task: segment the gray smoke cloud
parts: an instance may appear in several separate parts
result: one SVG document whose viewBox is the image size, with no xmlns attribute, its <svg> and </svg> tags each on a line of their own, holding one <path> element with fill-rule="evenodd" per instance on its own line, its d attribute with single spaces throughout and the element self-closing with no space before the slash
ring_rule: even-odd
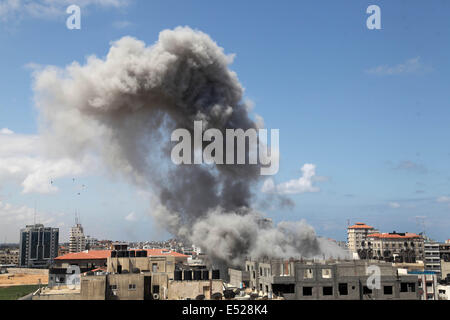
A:
<svg viewBox="0 0 450 320">
<path fill-rule="evenodd" d="M 259 165 L 174 165 L 170 159 L 170 133 L 178 127 L 193 131 L 194 120 L 202 120 L 205 128 L 217 128 L 224 133 L 226 129 L 246 129 L 258 127 L 248 114 L 249 108 L 243 100 L 244 91 L 235 73 L 228 68 L 234 57 L 227 54 L 206 34 L 183 26 L 172 30 L 161 31 L 158 42 L 151 46 L 131 37 L 125 37 L 113 43 L 105 59 L 90 56 L 84 66 L 75 62 L 64 69 L 46 67 L 35 74 L 36 103 L 40 116 L 41 131 L 46 140 L 49 154 L 70 156 L 78 160 L 90 153 L 98 153 L 111 172 L 122 175 L 143 190 L 152 190 L 152 214 L 161 225 L 174 234 L 198 245 L 217 263 L 241 264 L 245 257 L 319 257 L 326 256 L 342 257 L 346 254 L 336 244 L 317 237 L 313 229 L 304 222 L 290 223 L 283 222 L 275 226 L 263 219 L 263 215 L 251 209 L 254 187 L 259 181 Z"/>
</svg>

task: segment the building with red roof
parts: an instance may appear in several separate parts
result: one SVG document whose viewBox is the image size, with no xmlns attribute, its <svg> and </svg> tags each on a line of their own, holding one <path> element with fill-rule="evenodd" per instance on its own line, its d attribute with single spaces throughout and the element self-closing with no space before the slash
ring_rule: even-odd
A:
<svg viewBox="0 0 450 320">
<path fill-rule="evenodd" d="M 395 232 L 389 233 L 373 233 L 368 236 L 368 244 L 372 257 L 389 261 L 401 262 L 414 263 L 418 260 L 424 260 L 424 238 L 420 235 L 413 233 L 399 233 Z"/>
<path fill-rule="evenodd" d="M 110 258 L 114 250 L 91 250 L 75 253 L 69 253 L 55 258 L 54 262 L 56 267 L 67 267 L 71 265 L 77 265 L 83 268 L 90 268 L 94 269 L 96 268 L 107 267 L 108 258 Z M 161 257 L 168 256 L 175 257 L 177 261 L 187 261 L 188 256 L 177 252 L 165 249 L 148 249 L 144 250 L 127 250 L 128 253 L 132 252 L 131 257 L 137 257 L 136 251 L 141 251 L 139 252 L 146 251 L 146 257 Z"/>
<path fill-rule="evenodd" d="M 348 237 L 347 238 L 347 245 L 349 250 L 353 253 L 358 253 L 361 249 L 366 249 L 367 245 L 367 236 L 372 233 L 379 232 L 375 228 L 366 224 L 362 222 L 358 222 L 353 225 L 348 227 L 347 232 Z"/>
</svg>

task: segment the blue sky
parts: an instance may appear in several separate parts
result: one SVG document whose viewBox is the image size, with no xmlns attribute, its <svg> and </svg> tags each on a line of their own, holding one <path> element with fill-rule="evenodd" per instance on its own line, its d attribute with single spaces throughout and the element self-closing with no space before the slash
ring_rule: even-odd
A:
<svg viewBox="0 0 450 320">
<path fill-rule="evenodd" d="M 265 212 L 276 221 L 306 219 L 319 234 L 341 240 L 345 240 L 347 220 L 367 222 L 383 231 L 421 232 L 417 222 L 424 217 L 427 235 L 439 240 L 450 239 L 450 132 L 448 122 L 450 118 L 449 85 L 450 57 L 450 3 L 443 1 L 240 1 L 82 1 L 82 30 L 68 30 L 65 25 L 67 5 L 78 1 L 55 0 L 54 10 L 27 9 L 25 0 L 14 10 L 1 10 L 10 2 L 2 0 L 0 4 L 0 129 L 7 128 L 15 133 L 8 137 L 38 135 L 37 114 L 33 100 L 32 65 L 54 65 L 63 67 L 75 61 L 82 63 L 91 53 L 104 58 L 112 41 L 130 35 L 151 44 L 157 40 L 160 31 L 179 26 L 189 26 L 209 34 L 226 52 L 237 54 L 232 67 L 246 90 L 246 97 L 254 102 L 256 112 L 264 118 L 266 127 L 280 129 L 281 172 L 273 178 L 277 184 L 300 178 L 302 165 L 309 163 L 317 166 L 313 184 L 321 190 L 288 195 L 296 204 L 293 210 L 279 208 Z M 168 235 L 153 225 L 145 199 L 123 181 L 96 174 L 62 177 L 57 182 L 59 191 L 46 194 L 23 191 L 23 179 L 3 173 L 0 168 L 0 216 L 5 217 L 0 227 L 0 240 L 18 241 L 18 227 L 31 222 L 35 205 L 42 220 L 61 227 L 63 236 L 73 222 L 75 210 L 79 212 L 87 233 L 95 237 L 129 240 L 161 239 Z M 382 30 L 368 30 L 366 8 L 372 4 L 380 5 L 382 16 Z M 78 195 L 81 184 L 88 186 Z"/>
</svg>

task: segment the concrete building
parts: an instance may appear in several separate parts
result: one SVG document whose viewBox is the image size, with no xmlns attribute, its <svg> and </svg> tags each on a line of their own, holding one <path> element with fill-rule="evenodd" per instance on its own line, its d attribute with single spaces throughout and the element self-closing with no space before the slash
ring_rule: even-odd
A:
<svg viewBox="0 0 450 320">
<path fill-rule="evenodd" d="M 71 253 L 55 258 L 53 266 L 55 268 L 67 268 L 71 266 L 77 266 L 83 269 L 87 269 L 91 270 L 96 268 L 105 267 L 107 266 L 107 260 L 111 255 L 111 250 L 91 250 L 75 253 Z"/>
<path fill-rule="evenodd" d="M 373 300 L 378 299 L 395 300 L 400 299 L 417 300 L 419 296 L 417 291 L 418 283 L 417 276 L 405 275 L 401 276 L 397 274 L 397 270 L 389 263 L 365 260 L 343 261 L 327 261 L 317 262 L 311 261 L 273 259 L 269 260 L 246 261 L 245 270 L 250 274 L 249 287 L 261 295 L 274 296 L 281 296 L 289 300 Z M 380 272 L 380 285 L 378 289 L 371 289 L 367 282 L 370 276 L 368 266 L 375 266 Z"/>
<path fill-rule="evenodd" d="M 13 265 L 18 266 L 19 264 L 19 250 L 15 250 L 5 249 L 7 250 L 0 251 L 0 265 Z"/>
<path fill-rule="evenodd" d="M 418 278 L 418 284 L 420 299 L 423 300 L 439 300 L 438 281 L 438 276 L 435 272 L 431 271 L 427 271 L 419 272 L 411 271 L 407 273 L 410 275 L 416 275 Z"/>
<path fill-rule="evenodd" d="M 358 253 L 365 249 L 369 249 L 367 238 L 370 234 L 379 232 L 373 227 L 361 222 L 357 222 L 356 224 L 348 227 L 347 232 L 347 247 L 351 253 Z"/>
<path fill-rule="evenodd" d="M 87 237 L 86 235 L 86 249 L 88 250 L 97 248 L 101 246 L 101 245 L 98 239 L 92 237 L 88 235 Z"/>
<path fill-rule="evenodd" d="M 229 280 L 229 284 L 233 287 L 242 289 L 249 288 L 250 286 L 250 271 L 246 270 L 240 270 L 229 268 L 231 269 L 228 269 Z"/>
<path fill-rule="evenodd" d="M 201 296 L 205 300 L 210 300 L 213 294 L 218 294 L 223 295 L 223 281 L 219 279 L 212 279 L 210 280 L 202 280 L 180 281 L 169 281 L 168 286 L 168 300 L 194 300 Z"/>
<path fill-rule="evenodd" d="M 439 247 L 440 258 L 441 278 L 442 279 L 446 279 L 450 284 L 450 243 L 445 242 L 447 243 L 441 243 Z"/>
<path fill-rule="evenodd" d="M 86 250 L 86 239 L 82 225 L 79 223 L 75 223 L 77 224 L 70 229 L 69 240 L 69 253 L 74 253 L 81 252 L 85 250 Z"/>
<path fill-rule="evenodd" d="M 219 279 L 218 273 L 205 270 L 191 270 L 189 266 L 185 264 L 187 260 L 187 256 L 161 249 L 156 256 L 154 250 L 129 250 L 111 251 L 110 256 L 106 257 L 107 264 L 106 268 L 95 269 L 78 275 L 71 272 L 75 266 L 69 264 L 77 260 L 66 260 L 66 266 L 71 265 L 67 268 L 52 268 L 49 273 L 49 287 L 33 297 L 34 300 L 160 300 L 171 299 L 175 300 L 182 299 L 210 299 L 213 294 L 223 295 L 223 281 Z M 115 246 L 115 249 L 123 249 L 127 247 Z M 149 252 L 154 254 L 149 256 Z M 68 281 L 69 277 L 72 282 Z"/>
<path fill-rule="evenodd" d="M 19 266 L 27 268 L 44 268 L 49 267 L 57 256 L 58 252 L 59 230 L 58 228 L 45 227 L 41 224 L 37 224 L 33 225 L 29 225 L 20 231 L 20 255 Z"/>
<path fill-rule="evenodd" d="M 441 271 L 440 247 L 440 246 L 439 242 L 427 241 L 424 244 L 424 256 L 425 270 L 428 271 L 432 271 L 439 275 L 440 277 Z"/>
<path fill-rule="evenodd" d="M 424 260 L 424 241 L 422 236 L 412 233 L 398 233 L 394 231 L 393 233 L 380 233 L 370 234 L 367 238 L 368 249 L 366 258 L 382 260 L 393 262 L 402 262 L 413 263 L 419 260 Z"/>
<path fill-rule="evenodd" d="M 450 300 L 450 285 L 438 285 L 438 299 L 441 300 Z"/>
</svg>

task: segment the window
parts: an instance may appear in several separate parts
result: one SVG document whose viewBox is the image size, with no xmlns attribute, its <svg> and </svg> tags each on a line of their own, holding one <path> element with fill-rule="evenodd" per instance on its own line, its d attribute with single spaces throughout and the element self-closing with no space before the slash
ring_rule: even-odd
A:
<svg viewBox="0 0 450 320">
<path fill-rule="evenodd" d="M 155 294 L 159 294 L 160 290 L 160 289 L 159 285 L 154 285 L 153 288 L 153 293 Z"/>
<path fill-rule="evenodd" d="M 347 283 L 339 283 L 338 287 L 339 295 L 348 295 L 348 287 Z"/>
<path fill-rule="evenodd" d="M 311 269 L 305 269 L 304 272 L 304 279 L 312 279 L 313 277 L 313 270 Z"/>
<path fill-rule="evenodd" d="M 261 283 L 260 285 L 260 291 L 264 290 L 263 289 L 263 287 Z"/>
<path fill-rule="evenodd" d="M 129 290 L 136 290 L 136 284 L 129 284 Z"/>
<path fill-rule="evenodd" d="M 406 283 L 401 283 L 400 292 L 408 292 L 408 284 Z"/>
<path fill-rule="evenodd" d="M 333 295 L 333 287 L 327 286 L 325 287 L 323 287 L 323 294 L 324 296 L 328 296 Z"/>
<path fill-rule="evenodd" d="M 291 294 L 295 293 L 295 284 L 273 284 L 272 286 L 272 290 L 275 295 L 281 296 L 284 294 Z"/>
<path fill-rule="evenodd" d="M 152 272 L 157 272 L 158 268 L 158 264 L 157 263 L 153 263 L 152 266 Z"/>
<path fill-rule="evenodd" d="M 312 296 L 312 287 L 303 287 L 303 296 Z"/>
<path fill-rule="evenodd" d="M 332 276 L 331 269 L 322 269 L 322 278 L 328 279 L 333 277 Z"/>
<path fill-rule="evenodd" d="M 262 268 L 260 268 L 260 276 L 264 275 L 263 274 Z"/>
<path fill-rule="evenodd" d="M 118 286 L 116 285 L 110 285 L 110 289 L 113 290 L 117 290 L 118 288 Z"/>
<path fill-rule="evenodd" d="M 410 292 L 415 292 L 415 283 L 408 283 L 408 287 Z"/>
<path fill-rule="evenodd" d="M 372 289 L 370 289 L 366 286 L 364 286 L 363 289 L 363 294 L 372 294 Z"/>
<path fill-rule="evenodd" d="M 384 294 L 387 295 L 392 295 L 393 291 L 393 287 L 391 286 L 384 286 Z"/>
</svg>

